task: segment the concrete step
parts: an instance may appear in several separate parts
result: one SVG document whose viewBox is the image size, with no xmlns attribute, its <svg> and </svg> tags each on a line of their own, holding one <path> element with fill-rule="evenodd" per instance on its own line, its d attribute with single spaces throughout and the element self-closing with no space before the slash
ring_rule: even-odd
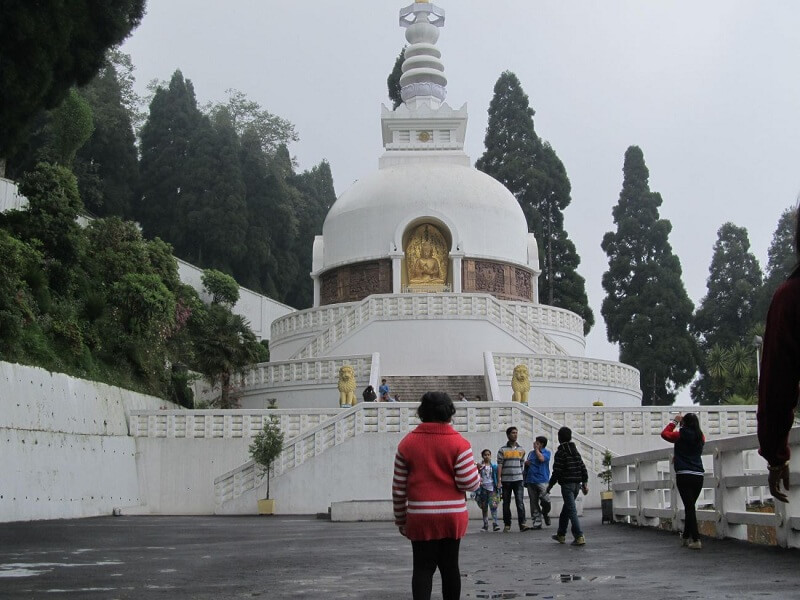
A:
<svg viewBox="0 0 800 600">
<path fill-rule="evenodd" d="M 442 391 L 447 393 L 454 401 L 458 399 L 459 392 L 463 392 L 468 400 L 474 401 L 478 395 L 483 400 L 488 399 L 483 376 L 446 375 L 438 376 L 386 376 L 386 380 L 390 388 L 390 396 L 397 397 L 403 401 L 418 401 L 427 391 Z"/>
</svg>

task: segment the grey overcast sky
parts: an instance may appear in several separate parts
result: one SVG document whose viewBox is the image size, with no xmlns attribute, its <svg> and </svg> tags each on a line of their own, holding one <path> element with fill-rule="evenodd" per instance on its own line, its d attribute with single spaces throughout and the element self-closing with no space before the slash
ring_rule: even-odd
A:
<svg viewBox="0 0 800 600">
<path fill-rule="evenodd" d="M 600 306 L 604 295 L 600 281 L 608 262 L 599 245 L 604 232 L 614 229 L 611 212 L 621 190 L 623 154 L 629 145 L 641 146 L 650 172 L 650 187 L 662 195 L 661 216 L 672 221 L 671 245 L 681 260 L 686 288 L 695 305 L 703 298 L 716 231 L 726 220 L 748 229 L 754 254 L 765 267 L 767 249 L 782 210 L 795 206 L 800 186 L 800 94 L 799 59 L 800 3 L 792 0 L 671 0 L 540 1 L 536 0 L 440 0 L 447 18 L 438 43 L 449 82 L 447 103 L 456 108 L 467 102 L 470 117 L 465 148 L 473 162 L 481 155 L 493 85 L 503 70 L 515 72 L 531 101 L 537 133 L 551 144 L 566 167 L 572 186 L 572 202 L 565 213 L 565 226 L 581 257 L 580 267 L 597 323 L 588 338 L 586 355 L 616 360 L 618 351 L 606 341 Z M 375 170 L 381 152 L 380 103 L 388 103 L 385 81 L 405 40 L 397 12 L 408 3 L 386 0 L 316 1 L 258 0 L 149 0 L 144 21 L 122 48 L 133 57 L 140 93 L 151 78 L 168 79 L 177 67 L 193 82 L 200 103 L 223 99 L 227 88 L 239 89 L 268 110 L 294 122 L 301 140 L 290 148 L 303 170 L 328 159 L 339 195 L 357 179 Z M 690 402 L 685 391 L 679 402 Z"/>
</svg>

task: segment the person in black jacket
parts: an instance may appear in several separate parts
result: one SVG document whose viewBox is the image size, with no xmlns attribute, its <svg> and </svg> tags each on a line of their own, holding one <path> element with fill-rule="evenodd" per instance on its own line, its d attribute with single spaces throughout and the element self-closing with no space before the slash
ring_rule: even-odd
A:
<svg viewBox="0 0 800 600">
<path fill-rule="evenodd" d="M 576 498 L 581 490 L 584 495 L 588 494 L 588 472 L 575 444 L 572 440 L 572 431 L 567 427 L 561 427 L 558 432 L 559 446 L 555 454 L 552 473 L 547 489 L 548 495 L 555 484 L 560 484 L 563 501 L 563 506 L 560 514 L 557 532 L 551 538 L 560 543 L 565 543 L 567 527 L 571 522 L 571 531 L 574 537 L 572 545 L 581 546 L 585 544 L 585 538 L 582 531 L 577 513 Z"/>
<path fill-rule="evenodd" d="M 675 444 L 675 449 L 673 462 L 676 475 L 676 485 L 685 508 L 685 523 L 682 538 L 682 545 L 692 549 L 702 549 L 702 544 L 699 537 L 695 505 L 703 487 L 704 477 L 704 466 L 702 460 L 702 455 L 705 439 L 696 414 L 688 413 L 682 416 L 679 412 L 662 432 L 661 437 L 665 440 Z M 679 424 L 681 429 L 676 429 Z"/>
</svg>

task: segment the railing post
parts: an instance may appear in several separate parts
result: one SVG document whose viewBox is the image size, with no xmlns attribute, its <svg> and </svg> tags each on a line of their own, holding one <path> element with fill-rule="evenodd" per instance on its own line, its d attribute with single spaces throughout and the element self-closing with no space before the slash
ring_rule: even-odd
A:
<svg viewBox="0 0 800 600">
<path fill-rule="evenodd" d="M 637 504 L 638 514 L 637 521 L 639 526 L 655 526 L 658 522 L 658 517 L 645 517 L 645 509 L 650 508 L 658 508 L 658 494 L 657 490 L 645 488 L 644 482 L 658 480 L 657 461 L 643 461 L 636 459 L 637 487 Z"/>
<path fill-rule="evenodd" d="M 789 502 L 788 504 L 775 500 L 776 528 L 776 541 L 777 545 L 785 548 L 800 547 L 800 531 L 792 527 L 792 521 L 800 516 L 800 489 L 797 482 L 797 474 L 800 470 L 800 448 L 793 444 L 791 448 L 790 471 L 792 478 L 787 495 Z M 800 529 L 800 522 L 796 525 Z"/>
<path fill-rule="evenodd" d="M 743 456 L 741 450 L 723 452 L 716 448 L 713 455 L 714 475 L 716 479 L 715 500 L 714 504 L 717 515 L 716 536 L 720 538 L 728 537 L 745 540 L 747 539 L 747 526 L 743 524 L 729 524 L 726 512 L 745 511 L 747 502 L 746 493 L 746 487 L 737 486 L 728 488 L 726 478 L 744 474 Z"/>
</svg>

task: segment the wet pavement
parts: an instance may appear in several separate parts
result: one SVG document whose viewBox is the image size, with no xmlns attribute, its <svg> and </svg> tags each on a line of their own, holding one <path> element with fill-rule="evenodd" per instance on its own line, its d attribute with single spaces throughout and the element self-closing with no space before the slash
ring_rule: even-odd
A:
<svg viewBox="0 0 800 600">
<path fill-rule="evenodd" d="M 89 519 L 0 524 L 0 598 L 141 599 L 161 598 L 222 599 L 245 598 L 410 599 L 411 547 L 390 523 L 334 523 L 309 517 L 176 517 L 126 516 Z M 560 545 L 550 539 L 555 527 L 533 532 L 483 533 L 475 520 L 461 545 L 462 599 L 518 598 L 668 599 L 705 598 L 800 598 L 800 555 L 797 551 L 705 538 L 702 551 L 679 548 L 679 538 L 673 533 L 623 525 L 601 525 L 599 511 L 587 510 L 583 520 L 587 546 Z M 442 598 L 438 578 L 434 578 L 434 598 Z"/>
</svg>

